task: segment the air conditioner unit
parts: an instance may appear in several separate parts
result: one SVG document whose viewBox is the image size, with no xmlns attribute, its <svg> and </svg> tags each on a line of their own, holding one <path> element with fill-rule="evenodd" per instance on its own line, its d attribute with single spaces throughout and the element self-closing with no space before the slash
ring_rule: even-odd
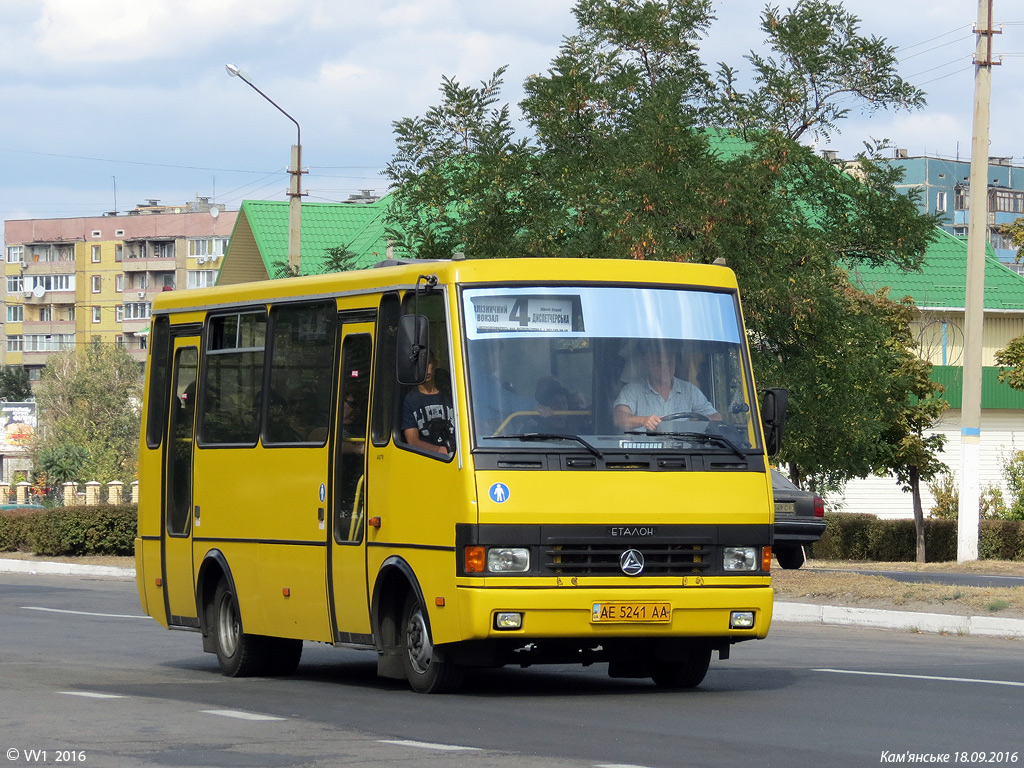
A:
<svg viewBox="0 0 1024 768">
<path fill-rule="evenodd" d="M 207 260 L 208 259 L 204 256 L 198 256 L 196 259 L 196 263 L 199 264 L 205 264 Z"/>
<path fill-rule="evenodd" d="M 146 291 L 142 290 L 144 291 L 138 291 L 138 298 L 143 299 L 147 296 Z"/>
<path fill-rule="evenodd" d="M 30 289 L 24 291 L 24 297 L 26 298 L 30 298 L 34 295 L 32 290 Z"/>
<path fill-rule="evenodd" d="M 28 268 L 26 262 L 22 261 L 19 266 L 22 269 Z"/>
</svg>

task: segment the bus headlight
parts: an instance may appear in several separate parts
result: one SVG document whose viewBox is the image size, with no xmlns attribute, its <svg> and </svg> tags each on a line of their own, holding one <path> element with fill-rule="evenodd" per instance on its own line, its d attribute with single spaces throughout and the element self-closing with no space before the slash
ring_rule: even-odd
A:
<svg viewBox="0 0 1024 768">
<path fill-rule="evenodd" d="M 723 552 L 724 561 L 723 565 L 724 571 L 755 571 L 759 569 L 760 565 L 760 560 L 758 556 L 758 551 L 756 547 L 724 547 Z"/>
<path fill-rule="evenodd" d="M 530 570 L 530 554 L 528 548 L 512 547 L 493 547 L 487 550 L 487 571 L 494 573 L 521 573 Z"/>
<path fill-rule="evenodd" d="M 753 611 L 731 611 L 729 629 L 752 629 L 755 624 L 755 615 Z"/>
</svg>

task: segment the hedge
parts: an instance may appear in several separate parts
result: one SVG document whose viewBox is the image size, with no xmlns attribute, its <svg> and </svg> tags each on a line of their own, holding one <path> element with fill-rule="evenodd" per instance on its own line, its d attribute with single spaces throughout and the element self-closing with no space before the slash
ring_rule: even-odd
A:
<svg viewBox="0 0 1024 768">
<path fill-rule="evenodd" d="M 909 519 L 880 519 L 873 515 L 863 514 L 833 513 L 826 515 L 826 530 L 820 541 L 812 545 L 808 556 L 819 559 L 840 560 L 868 560 L 882 562 L 914 561 L 916 557 L 916 534 L 914 521 Z M 981 520 L 979 541 L 979 558 L 1024 561 L 1024 521 Z M 957 560 L 958 521 L 949 519 L 926 519 L 925 524 L 925 549 L 928 563 Z"/>
<path fill-rule="evenodd" d="M 133 555 L 137 526 L 137 504 L 65 507 L 46 510 L 0 510 L 0 551 L 26 550 L 39 555 L 54 556 L 110 555 L 127 556 Z"/>
</svg>

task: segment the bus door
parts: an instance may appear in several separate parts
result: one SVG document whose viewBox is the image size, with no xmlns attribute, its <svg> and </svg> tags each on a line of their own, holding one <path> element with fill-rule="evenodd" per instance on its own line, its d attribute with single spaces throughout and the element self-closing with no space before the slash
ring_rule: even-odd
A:
<svg viewBox="0 0 1024 768">
<path fill-rule="evenodd" d="M 366 644 L 372 643 L 370 624 L 365 548 L 366 536 L 366 503 L 368 488 L 366 471 L 370 445 L 367 440 L 374 324 L 362 318 L 351 321 L 342 316 L 340 365 L 333 463 L 331 474 L 331 539 L 328 544 L 329 570 L 329 587 L 333 609 L 335 642 Z"/>
<path fill-rule="evenodd" d="M 162 569 L 167 616 L 171 625 L 199 627 L 193 579 L 192 529 L 192 475 L 199 351 L 199 337 L 177 337 L 173 343 L 173 358 L 167 433 L 165 441 L 163 482 Z"/>
</svg>

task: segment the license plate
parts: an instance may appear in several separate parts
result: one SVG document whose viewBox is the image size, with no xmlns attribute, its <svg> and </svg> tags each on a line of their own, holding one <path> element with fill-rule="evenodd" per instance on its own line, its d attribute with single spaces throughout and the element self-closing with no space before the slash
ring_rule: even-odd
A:
<svg viewBox="0 0 1024 768">
<path fill-rule="evenodd" d="M 626 602 L 613 602 L 609 603 L 594 603 L 592 607 L 592 623 L 667 623 L 671 621 L 671 604 L 667 602 L 648 603 Z"/>
<path fill-rule="evenodd" d="M 793 514 L 795 511 L 795 502 L 775 502 L 775 512 L 778 514 Z"/>
</svg>

